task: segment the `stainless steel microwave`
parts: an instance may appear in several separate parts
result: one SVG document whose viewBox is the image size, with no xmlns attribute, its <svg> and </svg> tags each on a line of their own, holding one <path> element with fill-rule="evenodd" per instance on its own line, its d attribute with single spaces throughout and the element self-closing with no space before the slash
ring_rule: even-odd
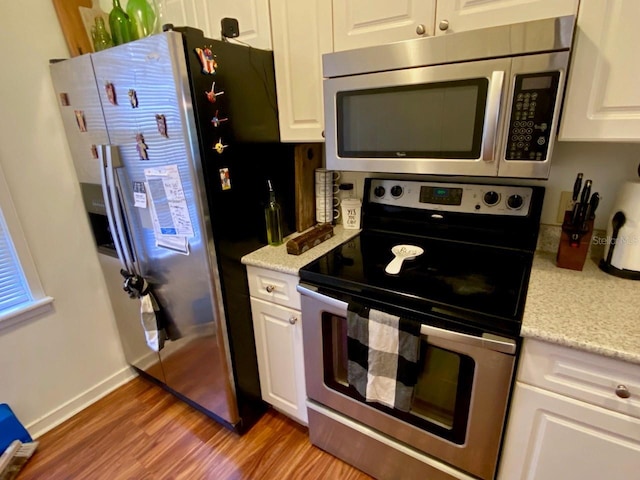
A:
<svg viewBox="0 0 640 480">
<path fill-rule="evenodd" d="M 488 176 L 530 178 L 547 178 L 559 120 L 575 22 L 575 16 L 567 16 L 419 39 L 323 55 L 326 167 L 333 170 L 418 174 Z"/>
</svg>

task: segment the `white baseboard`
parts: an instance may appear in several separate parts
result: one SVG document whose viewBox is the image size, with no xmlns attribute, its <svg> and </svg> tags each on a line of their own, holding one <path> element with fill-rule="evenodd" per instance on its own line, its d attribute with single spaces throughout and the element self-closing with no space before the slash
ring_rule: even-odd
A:
<svg viewBox="0 0 640 480">
<path fill-rule="evenodd" d="M 35 439 L 62 423 L 74 415 L 129 381 L 137 375 L 136 371 L 130 367 L 126 367 L 118 372 L 55 409 L 33 422 L 25 426 L 29 433 Z"/>
</svg>

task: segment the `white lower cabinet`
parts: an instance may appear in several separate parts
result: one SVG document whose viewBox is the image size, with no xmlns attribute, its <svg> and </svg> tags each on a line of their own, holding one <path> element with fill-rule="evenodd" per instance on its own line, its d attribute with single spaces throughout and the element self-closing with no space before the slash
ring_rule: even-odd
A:
<svg viewBox="0 0 640 480">
<path fill-rule="evenodd" d="M 250 290 L 252 314 L 262 398 L 276 409 L 303 424 L 307 425 L 306 395 L 302 338 L 302 327 L 299 295 L 295 290 L 299 277 L 252 266 L 247 266 Z"/>
<path fill-rule="evenodd" d="M 512 401 L 498 476 L 498 480 L 549 480 L 553 479 L 572 480 L 626 480 L 637 477 L 640 467 L 640 366 L 535 341 L 528 351 L 526 341 Z"/>
</svg>

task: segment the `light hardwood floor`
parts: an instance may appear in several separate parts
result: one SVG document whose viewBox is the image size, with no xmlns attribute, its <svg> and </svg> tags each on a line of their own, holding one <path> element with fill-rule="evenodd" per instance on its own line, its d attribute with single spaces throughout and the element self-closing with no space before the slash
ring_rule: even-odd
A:
<svg viewBox="0 0 640 480">
<path fill-rule="evenodd" d="M 17 480 L 48 479 L 134 480 L 213 479 L 219 480 L 260 479 L 292 479 L 371 480 L 369 476 L 310 444 L 307 429 L 280 413 L 270 409 L 244 436 L 235 434 L 158 387 L 141 378 L 136 378 L 105 397 L 38 439 L 40 443 L 38 449 L 19 475 Z"/>
</svg>

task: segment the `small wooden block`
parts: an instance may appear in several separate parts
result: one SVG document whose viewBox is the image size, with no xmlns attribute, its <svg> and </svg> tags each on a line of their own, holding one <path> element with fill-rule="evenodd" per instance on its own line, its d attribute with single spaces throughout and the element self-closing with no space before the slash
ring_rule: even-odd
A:
<svg viewBox="0 0 640 480">
<path fill-rule="evenodd" d="M 287 253 L 294 255 L 299 255 L 327 240 L 333 236 L 333 226 L 329 224 L 325 224 L 323 225 L 318 225 L 311 230 L 297 237 L 290 240 L 286 243 Z"/>
</svg>

